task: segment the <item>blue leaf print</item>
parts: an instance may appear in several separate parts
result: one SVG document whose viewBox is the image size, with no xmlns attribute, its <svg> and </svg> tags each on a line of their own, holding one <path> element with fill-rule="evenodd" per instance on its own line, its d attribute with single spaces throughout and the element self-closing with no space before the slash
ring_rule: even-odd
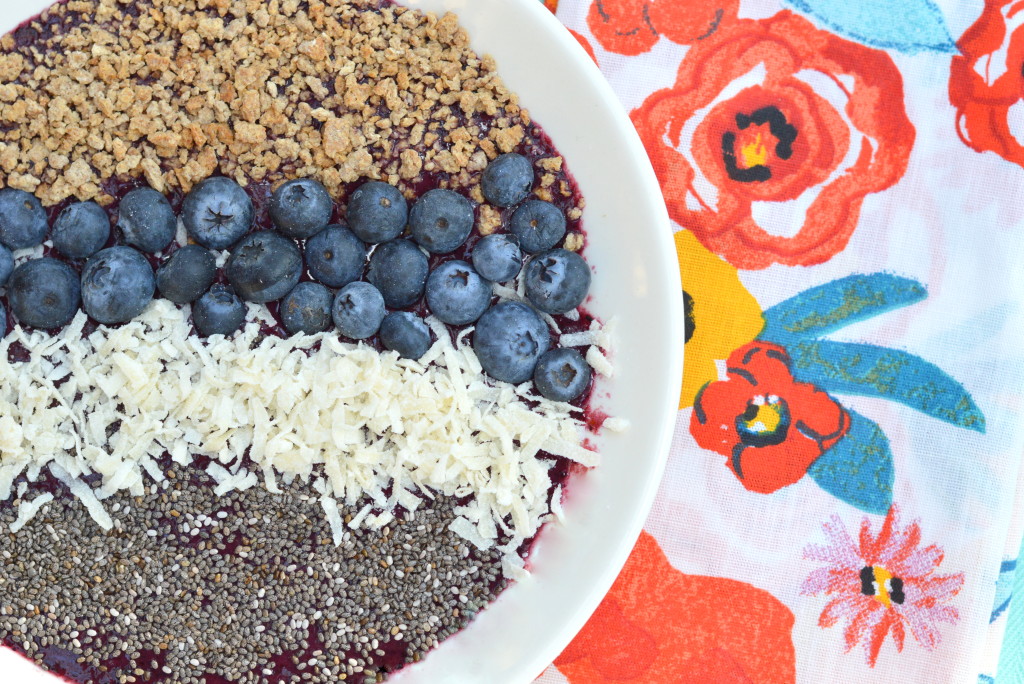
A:
<svg viewBox="0 0 1024 684">
<path fill-rule="evenodd" d="M 1006 610 L 1009 606 L 1011 601 L 1014 584 L 1016 577 L 1016 570 L 1017 564 L 1016 560 L 1004 560 L 1000 567 L 1000 572 L 996 584 L 996 597 L 993 610 L 990 619 L 990 623 L 995 622 Z"/>
<path fill-rule="evenodd" d="M 885 273 L 851 275 L 807 290 L 764 311 L 765 327 L 758 338 L 785 346 L 797 340 L 821 337 L 852 323 L 921 301 L 928 296 L 925 287 L 917 281 Z"/>
<path fill-rule="evenodd" d="M 798 381 L 810 383 L 830 393 L 878 397 L 902 403 L 935 418 L 962 427 L 985 433 L 985 418 L 963 386 L 935 365 L 907 352 L 866 344 L 814 340 L 795 343 L 787 347 L 792 360 L 791 368 L 794 376 Z"/>
<path fill-rule="evenodd" d="M 869 46 L 915 54 L 922 51 L 957 53 L 956 45 L 951 37 L 940 9 L 930 0 L 784 0 L 798 11 L 811 15 L 834 32 Z"/>
<path fill-rule="evenodd" d="M 814 462 L 807 471 L 817 484 L 834 496 L 866 512 L 881 515 L 887 514 L 892 502 L 892 488 L 894 480 L 894 468 L 888 440 L 877 424 L 848 408 L 851 424 L 848 433 Z"/>
</svg>

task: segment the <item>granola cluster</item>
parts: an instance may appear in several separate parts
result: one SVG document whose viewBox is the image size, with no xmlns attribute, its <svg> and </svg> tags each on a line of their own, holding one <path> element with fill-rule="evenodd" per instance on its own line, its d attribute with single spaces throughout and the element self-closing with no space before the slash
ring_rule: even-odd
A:
<svg viewBox="0 0 1024 684">
<path fill-rule="evenodd" d="M 408 192 L 429 173 L 441 187 L 467 187 L 481 201 L 475 180 L 490 158 L 533 143 L 530 117 L 498 77 L 492 58 L 477 56 L 454 15 L 439 17 L 384 2 L 363 0 L 69 0 L 46 11 L 39 19 L 0 39 L 0 183 L 32 192 L 49 206 L 73 197 L 112 203 L 106 179 L 142 176 L 156 190 L 184 192 L 217 170 L 243 183 L 314 176 L 336 195 L 349 183 L 365 178 L 384 179 Z M 541 159 L 540 197 L 572 196 L 560 157 Z M 497 211 L 481 211 L 481 230 L 498 223 Z"/>
</svg>

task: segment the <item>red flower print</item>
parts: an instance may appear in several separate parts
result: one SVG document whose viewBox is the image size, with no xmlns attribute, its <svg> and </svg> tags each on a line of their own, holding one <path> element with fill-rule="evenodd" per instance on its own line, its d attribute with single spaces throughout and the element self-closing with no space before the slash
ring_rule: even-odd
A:
<svg viewBox="0 0 1024 684">
<path fill-rule="evenodd" d="M 592 46 L 586 37 L 571 29 L 568 29 L 570 33 L 580 44 L 593 61 L 597 64 L 597 59 Z"/>
<path fill-rule="evenodd" d="M 1010 129 L 1010 109 L 1021 100 L 1024 93 L 1024 29 L 1024 3 L 1020 0 L 986 0 L 984 9 L 976 22 L 966 31 L 958 42 L 959 54 L 953 57 L 950 69 L 949 98 L 957 113 L 957 131 L 963 141 L 977 152 L 992 151 L 1011 162 L 1024 166 L 1024 147 Z"/>
<path fill-rule="evenodd" d="M 648 15 L 657 33 L 678 44 L 687 45 L 710 36 L 724 24 L 735 19 L 739 8 L 739 0 L 649 0 Z"/>
<path fill-rule="evenodd" d="M 791 637 L 794 618 L 790 610 L 768 593 L 739 581 L 682 574 L 671 565 L 654 537 L 643 532 L 620 576 L 594 615 L 554 664 L 571 684 L 649 683 L 696 684 L 786 684 L 795 682 L 795 655 Z"/>
<path fill-rule="evenodd" d="M 650 22 L 648 14 L 648 3 L 644 0 L 594 0 L 590 7 L 587 18 L 587 23 L 593 35 L 606 50 L 624 55 L 636 55 L 649 51 L 658 40 L 658 36 Z"/>
<path fill-rule="evenodd" d="M 941 641 L 936 623 L 954 623 L 960 619 L 957 609 L 945 604 L 961 590 L 964 580 L 963 572 L 953 575 L 933 575 L 943 559 L 943 551 L 934 545 L 920 549 L 921 531 L 917 520 L 902 528 L 897 507 L 892 505 L 877 536 L 872 534 L 870 520 L 863 518 L 858 539 L 853 539 L 837 515 L 823 526 L 829 545 L 809 545 L 804 552 L 804 558 L 827 564 L 812 572 L 802 585 L 801 593 L 807 595 L 827 594 L 833 596 L 822 611 L 819 621 L 820 627 L 832 627 L 841 620 L 848 621 L 844 635 L 847 651 L 863 642 L 869 666 L 874 667 L 886 637 L 891 635 L 898 651 L 902 652 L 908 627 L 916 641 L 930 651 Z"/>
<path fill-rule="evenodd" d="M 689 430 L 700 447 L 726 455 L 728 466 L 746 489 L 761 493 L 770 493 L 800 480 L 814 461 L 849 430 L 849 416 L 840 405 L 824 392 L 809 384 L 796 382 L 790 371 L 790 359 L 784 348 L 773 344 L 754 342 L 734 351 L 727 362 L 727 379 L 706 384 L 696 396 Z"/>
<path fill-rule="evenodd" d="M 705 38 L 715 32 L 723 24 L 735 18 L 740 0 L 594 0 L 588 12 L 587 23 L 598 42 L 608 51 L 626 55 L 636 55 L 649 51 L 662 35 L 671 41 L 684 45 Z"/>
<path fill-rule="evenodd" d="M 785 10 L 766 20 L 739 20 L 720 27 L 713 35 L 696 43 L 681 62 L 674 87 L 655 92 L 631 115 L 655 167 L 673 220 L 692 231 L 703 244 L 741 269 L 761 269 L 773 264 L 808 265 L 825 262 L 845 247 L 857 224 L 864 196 L 892 187 L 905 172 L 916 133 L 905 112 L 902 77 L 888 54 L 848 41 L 816 28 L 802 17 Z M 806 207 L 801 228 L 790 236 L 767 232 L 754 218 L 754 204 L 783 203 Z"/>
</svg>

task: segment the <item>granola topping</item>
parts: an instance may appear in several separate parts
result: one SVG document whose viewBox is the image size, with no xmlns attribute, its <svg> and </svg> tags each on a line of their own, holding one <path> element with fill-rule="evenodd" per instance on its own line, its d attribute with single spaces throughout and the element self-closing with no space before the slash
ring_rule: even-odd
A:
<svg viewBox="0 0 1024 684">
<path fill-rule="evenodd" d="M 56 5 L 0 42 L 0 184 L 33 192 L 48 207 L 72 197 L 112 203 L 108 178 L 140 178 L 161 192 L 185 191 L 217 170 L 243 183 L 315 176 L 334 194 L 361 177 L 385 180 L 409 192 L 430 173 L 441 187 L 471 187 L 488 160 L 532 141 L 531 119 L 499 78 L 492 58 L 475 54 L 454 15 L 437 16 L 371 0 L 146 0 L 72 0 Z M 539 160 L 544 174 L 538 197 L 572 196 L 558 156 Z"/>
</svg>

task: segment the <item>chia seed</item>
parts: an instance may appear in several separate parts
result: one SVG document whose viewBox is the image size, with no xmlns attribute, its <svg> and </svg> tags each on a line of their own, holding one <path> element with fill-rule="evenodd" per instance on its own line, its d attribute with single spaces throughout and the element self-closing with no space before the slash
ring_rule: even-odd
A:
<svg viewBox="0 0 1024 684">
<path fill-rule="evenodd" d="M 499 551 L 467 554 L 466 542 L 448 530 L 457 502 L 440 498 L 414 515 L 401 516 L 379 531 L 351 531 L 337 547 L 316 499 L 301 495 L 303 485 L 297 482 L 275 495 L 260 487 L 217 497 L 213 483 L 203 472 L 191 470 L 170 480 L 169 494 L 115 495 L 104 503 L 111 511 L 117 505 L 120 524 L 107 533 L 100 532 L 84 507 L 69 497 L 58 496 L 17 534 L 0 535 L 0 602 L 0 640 L 42 667 L 84 684 L 135 681 L 267 684 L 286 681 L 337 682 L 343 674 L 346 684 L 381 682 L 401 666 L 420 660 L 431 648 L 461 629 L 505 587 Z M 3 529 L 17 518 L 13 501 L 0 503 L 0 525 Z M 31 498 L 53 483 L 31 484 L 25 498 Z M 341 516 L 356 515 L 365 502 L 340 509 Z M 463 611 L 452 610 L 453 596 Z"/>
</svg>

